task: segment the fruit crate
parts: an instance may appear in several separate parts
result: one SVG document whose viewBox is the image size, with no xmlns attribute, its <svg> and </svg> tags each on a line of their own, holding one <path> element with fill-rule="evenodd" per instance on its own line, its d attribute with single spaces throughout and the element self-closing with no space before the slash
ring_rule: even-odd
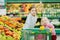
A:
<svg viewBox="0 0 60 40">
<path fill-rule="evenodd" d="M 51 33 L 48 29 L 42 30 L 41 30 L 37 28 L 32 28 L 34 29 L 23 29 L 22 32 L 22 36 L 20 40 L 39 40 L 35 38 L 37 37 L 36 36 L 41 34 L 42 35 L 44 36 L 43 39 L 40 40 L 51 40 Z"/>
</svg>

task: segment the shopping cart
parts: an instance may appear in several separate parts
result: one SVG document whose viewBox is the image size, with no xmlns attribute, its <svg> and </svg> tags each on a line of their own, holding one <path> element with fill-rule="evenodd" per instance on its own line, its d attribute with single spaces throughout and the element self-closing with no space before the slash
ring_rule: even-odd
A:
<svg viewBox="0 0 60 40">
<path fill-rule="evenodd" d="M 44 35 L 46 37 L 42 37 L 44 38 L 40 40 L 51 40 L 51 32 L 49 30 L 45 29 L 46 30 L 41 30 L 37 28 L 32 28 L 34 29 L 23 29 L 22 32 L 22 36 L 20 40 L 38 40 L 34 37 L 40 34 Z"/>
</svg>

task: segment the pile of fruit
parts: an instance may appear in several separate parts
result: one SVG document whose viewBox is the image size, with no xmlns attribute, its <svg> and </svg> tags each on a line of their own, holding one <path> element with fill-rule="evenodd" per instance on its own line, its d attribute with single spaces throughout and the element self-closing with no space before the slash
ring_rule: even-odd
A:
<svg viewBox="0 0 60 40">
<path fill-rule="evenodd" d="M 23 23 L 19 21 L 21 21 L 21 18 L 11 18 L 7 16 L 1 16 L 0 19 L 0 40 L 20 40 L 21 36 L 21 30 L 23 26 Z"/>
</svg>

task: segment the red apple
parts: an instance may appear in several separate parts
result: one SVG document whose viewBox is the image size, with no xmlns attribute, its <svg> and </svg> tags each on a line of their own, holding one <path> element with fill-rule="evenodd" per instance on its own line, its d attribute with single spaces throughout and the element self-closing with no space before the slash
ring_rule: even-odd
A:
<svg viewBox="0 0 60 40">
<path fill-rule="evenodd" d="M 9 31 L 8 31 L 4 33 L 7 35 L 9 35 Z"/>
<path fill-rule="evenodd" d="M 6 32 L 10 30 L 8 28 L 4 28 L 5 33 Z"/>
<path fill-rule="evenodd" d="M 8 31 L 8 34 L 11 36 L 13 36 L 14 33 L 10 31 Z"/>
</svg>

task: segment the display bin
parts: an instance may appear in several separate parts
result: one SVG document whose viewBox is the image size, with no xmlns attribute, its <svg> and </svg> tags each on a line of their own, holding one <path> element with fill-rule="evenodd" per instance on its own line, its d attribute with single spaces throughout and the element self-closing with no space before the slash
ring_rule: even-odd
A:
<svg viewBox="0 0 60 40">
<path fill-rule="evenodd" d="M 39 40 L 34 37 L 40 34 L 42 34 L 44 36 L 43 39 L 40 40 L 51 40 L 51 34 L 49 30 L 48 29 L 42 30 L 41 30 L 37 28 L 32 28 L 34 29 L 23 29 L 22 32 L 22 36 L 20 40 Z"/>
</svg>

